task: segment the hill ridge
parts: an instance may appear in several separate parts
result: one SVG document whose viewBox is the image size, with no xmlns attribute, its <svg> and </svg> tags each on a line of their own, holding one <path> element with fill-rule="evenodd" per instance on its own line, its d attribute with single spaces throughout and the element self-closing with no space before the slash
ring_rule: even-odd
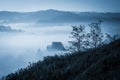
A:
<svg viewBox="0 0 120 80">
<path fill-rule="evenodd" d="M 29 22 L 44 23 L 69 23 L 74 22 L 89 21 L 95 21 L 100 19 L 104 21 L 120 21 L 120 13 L 106 13 L 90 12 L 76 12 L 68 11 L 64 11 L 49 9 L 50 10 L 46 10 L 31 12 L 18 12 L 4 11 L 0 11 L 0 23 L 7 23 L 22 22 Z"/>
</svg>

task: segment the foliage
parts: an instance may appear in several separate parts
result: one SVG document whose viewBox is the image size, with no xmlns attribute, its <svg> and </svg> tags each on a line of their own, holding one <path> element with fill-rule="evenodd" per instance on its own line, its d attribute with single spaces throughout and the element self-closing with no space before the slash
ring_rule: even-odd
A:
<svg viewBox="0 0 120 80">
<path fill-rule="evenodd" d="M 83 49 L 84 44 L 85 40 L 84 42 L 85 36 L 85 26 L 81 25 L 79 26 L 72 26 L 73 29 L 71 33 L 71 38 L 73 38 L 73 41 L 69 41 L 70 45 L 71 43 L 70 50 L 72 52 L 77 52 L 81 51 L 82 47 Z"/>
<path fill-rule="evenodd" d="M 100 45 L 102 45 L 103 41 L 103 34 L 101 30 L 101 26 L 100 26 L 102 21 L 101 20 L 99 21 L 98 22 L 89 24 L 90 28 L 90 34 L 89 32 L 88 36 L 90 39 L 89 43 L 90 43 L 91 48 L 96 48 Z"/>
<path fill-rule="evenodd" d="M 105 45 L 101 47 L 88 50 L 89 51 L 82 52 L 78 52 L 70 54 L 61 55 L 59 56 L 57 55 L 53 56 L 49 56 L 45 57 L 43 61 L 39 61 L 36 63 L 30 64 L 27 68 L 21 69 L 18 71 L 14 73 L 12 73 L 7 76 L 2 78 L 1 80 L 120 80 L 120 75 L 119 77 L 120 71 L 120 39 L 115 41 L 114 41 L 109 44 L 110 45 Z"/>
<path fill-rule="evenodd" d="M 100 19 L 100 21 L 89 24 L 90 30 L 91 31 L 87 33 L 85 30 L 85 26 L 84 25 L 76 26 L 72 26 L 73 29 L 71 33 L 71 38 L 74 40 L 68 42 L 71 44 L 71 45 L 69 50 L 73 52 L 78 52 L 86 49 L 87 48 L 96 48 L 101 45 L 103 45 L 103 36 L 104 38 L 102 31 L 101 32 L 101 27 L 100 26 L 102 21 Z"/>
<path fill-rule="evenodd" d="M 114 40 L 120 39 L 120 35 L 118 34 L 116 34 L 112 36 L 110 34 L 106 33 L 107 38 L 109 42 L 116 41 Z"/>
</svg>

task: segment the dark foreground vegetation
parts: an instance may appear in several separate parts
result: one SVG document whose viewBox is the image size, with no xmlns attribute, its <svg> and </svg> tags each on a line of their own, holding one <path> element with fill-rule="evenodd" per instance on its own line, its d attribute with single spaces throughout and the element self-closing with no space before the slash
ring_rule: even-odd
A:
<svg viewBox="0 0 120 80">
<path fill-rule="evenodd" d="M 120 80 L 120 39 L 119 39 L 117 40 L 116 40 L 107 45 L 104 45 L 101 47 L 93 49 L 91 49 L 85 52 L 80 52 L 71 54 L 67 54 L 59 56 L 58 55 L 45 57 L 43 61 L 39 61 L 36 63 L 30 64 L 27 68 L 23 69 L 20 70 L 14 73 L 12 73 L 5 77 L 0 80 Z"/>
</svg>

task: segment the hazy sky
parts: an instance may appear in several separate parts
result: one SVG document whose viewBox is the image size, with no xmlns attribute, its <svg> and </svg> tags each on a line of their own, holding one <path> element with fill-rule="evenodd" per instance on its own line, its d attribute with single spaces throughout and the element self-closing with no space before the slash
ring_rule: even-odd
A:
<svg viewBox="0 0 120 80">
<path fill-rule="evenodd" d="M 120 0 L 0 0 L 0 11 L 26 11 L 24 12 L 29 11 L 35 11 L 42 10 L 51 9 L 55 9 L 69 11 L 95 11 L 102 12 L 100 11 L 105 12 L 120 12 Z"/>
</svg>

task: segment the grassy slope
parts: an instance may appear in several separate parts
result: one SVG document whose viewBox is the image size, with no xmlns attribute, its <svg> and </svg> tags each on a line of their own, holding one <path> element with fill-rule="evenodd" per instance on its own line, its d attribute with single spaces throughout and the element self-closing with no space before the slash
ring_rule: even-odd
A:
<svg viewBox="0 0 120 80">
<path fill-rule="evenodd" d="M 120 80 L 120 75 L 119 77 L 120 71 L 120 40 L 116 40 L 108 45 L 105 45 L 99 48 L 90 50 L 86 52 L 82 52 L 70 54 L 63 55 L 59 56 L 55 55 L 56 56 L 51 56 L 45 57 L 43 61 L 39 61 L 36 63 L 29 65 L 27 68 L 23 69 L 20 70 L 13 74 L 8 75 L 5 80 Z"/>
</svg>

